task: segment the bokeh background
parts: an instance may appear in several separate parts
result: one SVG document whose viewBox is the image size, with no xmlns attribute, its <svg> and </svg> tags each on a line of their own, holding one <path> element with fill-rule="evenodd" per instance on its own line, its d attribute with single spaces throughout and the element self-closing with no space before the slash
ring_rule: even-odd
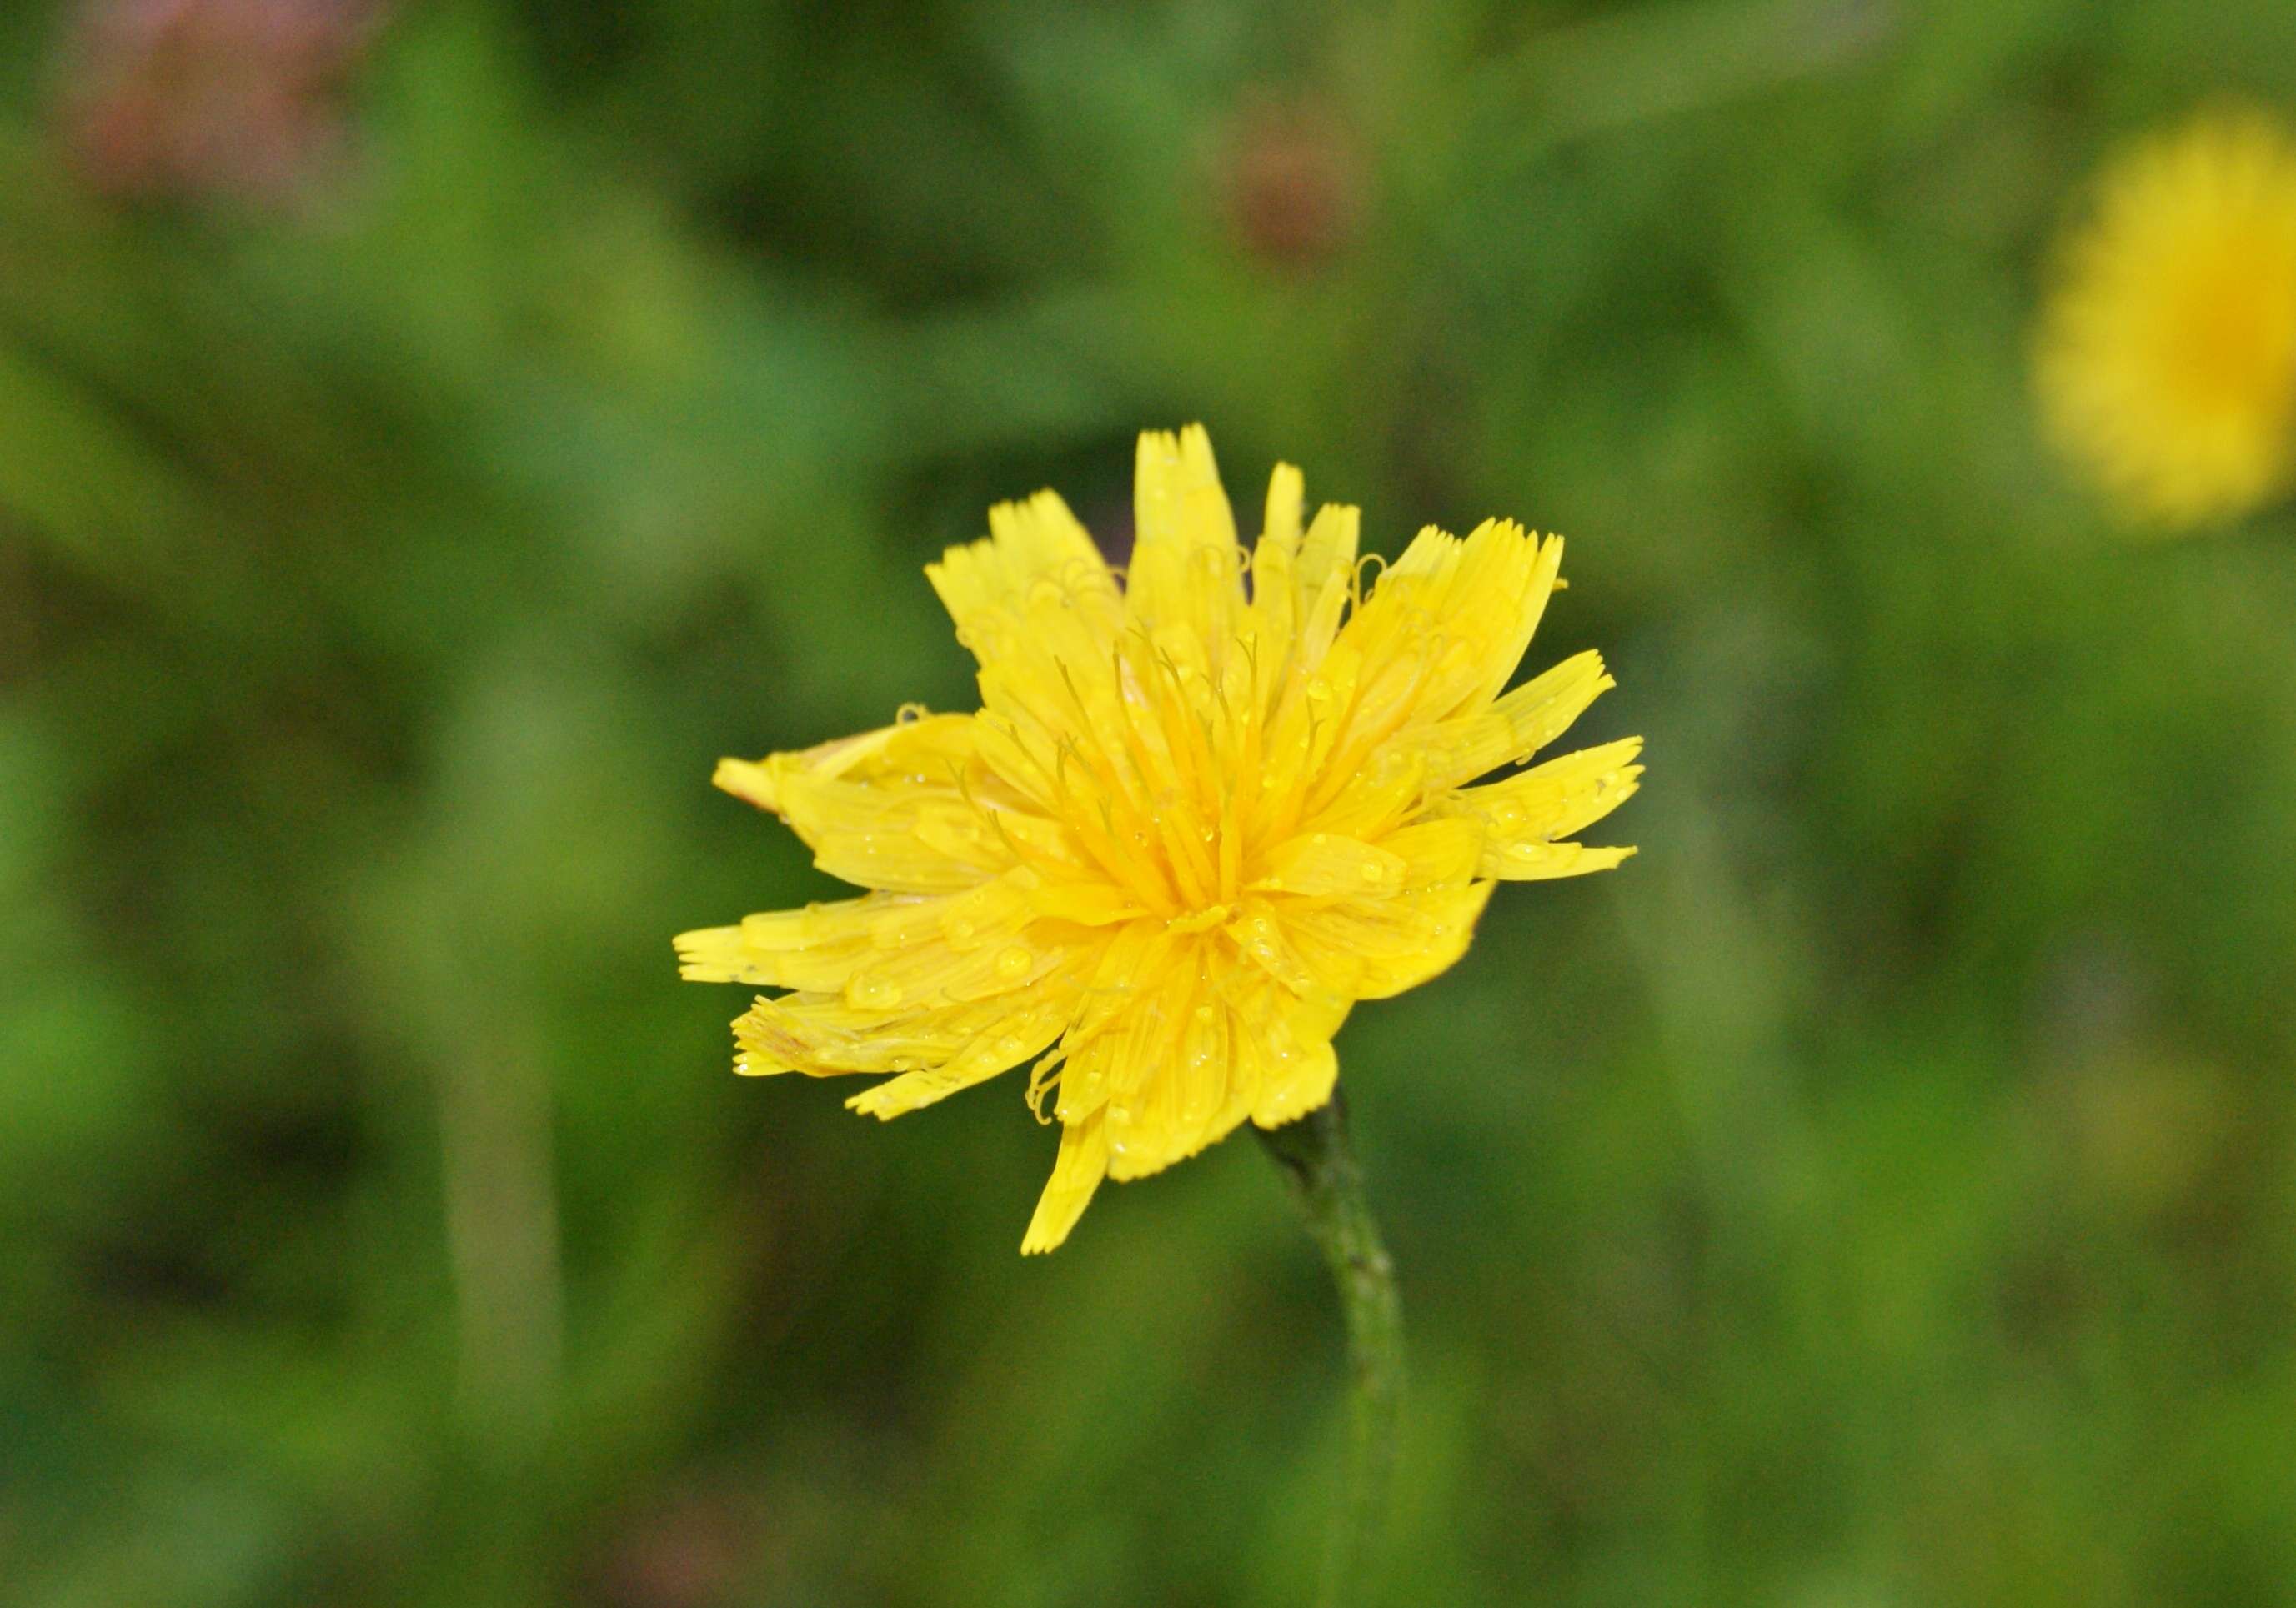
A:
<svg viewBox="0 0 2296 1608">
<path fill-rule="evenodd" d="M 733 1078 L 726 1023 L 746 996 L 676 981 L 670 934 L 832 891 L 783 830 L 707 786 L 711 764 L 881 724 L 904 699 L 965 708 L 968 669 L 918 570 L 1001 499 L 1051 484 L 1120 540 L 1134 431 L 1202 419 L 1245 502 L 1282 455 L 1392 553 L 1418 524 L 1509 513 L 1570 535 L 1569 577 L 1531 660 L 1599 644 L 1621 681 L 1580 733 L 1647 735 L 1652 774 L 1611 834 L 1644 850 L 1618 874 L 1503 891 L 1472 955 L 1440 984 L 1359 1015 L 1341 1041 L 1358 1139 L 1402 1268 L 1414 1348 L 1398 1603 L 2224 1605 L 2296 1602 L 2296 523 L 2285 512 L 2187 543 L 2131 542 L 2036 443 L 2024 362 L 2050 240 L 2115 142 L 2230 94 L 2296 111 L 2296 10 L 2281 0 L 1669 0 L 1651 4 L 1045 6 L 998 0 L 778 5 L 750 0 L 91 0 L 0 11 L 0 1602 L 30 1604 L 1294 1604 L 1306 1600 L 1340 1441 L 1338 1319 L 1278 1177 L 1248 1140 L 1102 1200 L 1056 1257 L 1015 1254 L 1054 1144 L 1006 1079 L 885 1128 L 845 1113 L 830 1087 Z"/>
</svg>

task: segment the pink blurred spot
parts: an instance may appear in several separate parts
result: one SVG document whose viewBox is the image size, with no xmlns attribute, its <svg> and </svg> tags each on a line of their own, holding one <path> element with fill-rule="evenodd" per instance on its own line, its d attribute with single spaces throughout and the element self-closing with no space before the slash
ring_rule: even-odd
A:
<svg viewBox="0 0 2296 1608">
<path fill-rule="evenodd" d="M 383 16 L 386 0 L 85 0 L 70 30 L 61 121 L 74 158 L 93 185 L 119 196 L 232 194 L 271 204 L 291 199 L 340 160 L 346 144 L 344 93 Z"/>
</svg>

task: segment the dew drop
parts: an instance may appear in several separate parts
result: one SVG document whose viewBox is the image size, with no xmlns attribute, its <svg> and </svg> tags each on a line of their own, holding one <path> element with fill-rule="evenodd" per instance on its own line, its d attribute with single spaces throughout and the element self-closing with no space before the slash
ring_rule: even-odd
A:
<svg viewBox="0 0 2296 1608">
<path fill-rule="evenodd" d="M 1012 945 L 1000 951 L 996 957 L 996 967 L 1000 975 L 1008 979 L 1020 977 L 1030 968 L 1034 956 L 1025 946 Z"/>
<path fill-rule="evenodd" d="M 1376 884 L 1385 880 L 1385 869 L 1380 863 L 1366 860 L 1362 863 L 1360 869 L 1363 879 L 1368 884 Z"/>
<path fill-rule="evenodd" d="M 1201 1023 L 1209 1025 L 1215 1018 L 1215 1010 L 1210 1004 L 1201 1004 L 1194 1008 L 1193 1014 L 1195 1021 Z"/>
<path fill-rule="evenodd" d="M 863 978 L 853 986 L 852 996 L 855 1004 L 865 1009 L 890 1009 L 900 1004 L 901 991 L 897 985 L 882 978 Z"/>
<path fill-rule="evenodd" d="M 998 1054 L 1008 1061 L 1016 1058 L 1023 1052 L 1023 1041 L 1016 1036 L 1005 1035 L 997 1039 L 996 1047 Z"/>
<path fill-rule="evenodd" d="M 1330 685 L 1323 678 L 1317 676 L 1308 682 L 1305 691 L 1310 700 L 1319 703 L 1328 701 L 1332 695 Z"/>
</svg>

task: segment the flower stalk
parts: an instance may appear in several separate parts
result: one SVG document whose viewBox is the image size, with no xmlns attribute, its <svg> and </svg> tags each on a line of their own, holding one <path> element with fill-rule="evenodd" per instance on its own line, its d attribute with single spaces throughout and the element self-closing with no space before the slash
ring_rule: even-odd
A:
<svg viewBox="0 0 2296 1608">
<path fill-rule="evenodd" d="M 1256 1133 L 1292 1185 L 1310 1235 L 1321 1250 L 1337 1286 L 1346 1327 L 1349 1419 L 1347 1476 L 1329 1538 L 1321 1600 L 1329 1608 L 1374 1600 L 1384 1564 L 1399 1410 L 1405 1375 L 1401 1308 L 1391 1260 L 1366 1199 L 1361 1171 L 1349 1140 L 1343 1100 L 1336 1090 L 1331 1101 L 1295 1121 Z"/>
</svg>

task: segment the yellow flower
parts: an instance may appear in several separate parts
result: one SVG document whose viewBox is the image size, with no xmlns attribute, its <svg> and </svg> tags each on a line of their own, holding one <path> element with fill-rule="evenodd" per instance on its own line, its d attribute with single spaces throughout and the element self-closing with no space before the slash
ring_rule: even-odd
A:
<svg viewBox="0 0 2296 1608">
<path fill-rule="evenodd" d="M 2145 522 L 2182 529 L 2251 512 L 2285 492 L 2296 470 L 2296 143 L 2264 115 L 2239 111 L 2208 116 L 2178 133 L 2138 143 L 2105 173 L 2095 213 L 2070 238 L 2038 340 L 2038 383 L 2046 426 L 2060 447 Z"/>
<path fill-rule="evenodd" d="M 1359 590 L 1357 510 L 1326 505 L 1302 533 L 1302 477 L 1279 465 L 1247 564 L 1205 432 L 1141 437 L 1134 561 L 1121 579 L 1054 493 L 992 510 L 989 538 L 952 549 L 927 572 L 980 666 L 979 713 L 905 716 L 890 727 L 758 762 L 722 761 L 717 784 L 780 816 L 815 850 L 820 868 L 873 892 L 679 937 L 685 977 L 781 988 L 734 1023 L 742 1072 L 892 1073 L 848 1104 L 890 1119 L 1037 1057 L 1028 1099 L 1063 1125 L 1057 1161 L 1021 1249 L 1041 1252 L 1062 1243 L 1103 1177 L 1138 1178 L 1198 1152 L 1247 1120 L 1275 1128 L 1325 1103 L 1337 1077 L 1332 1038 L 1357 999 L 1390 997 L 1436 975 L 1462 956 L 1494 883 L 1606 870 L 1632 851 L 1566 841 L 1635 791 L 1640 739 L 1614 742 L 1471 787 L 1554 739 L 1611 681 L 1592 651 L 1504 693 L 1557 579 L 1562 543 L 1491 521 L 1464 540 L 1427 529 L 1367 595 Z"/>
</svg>

